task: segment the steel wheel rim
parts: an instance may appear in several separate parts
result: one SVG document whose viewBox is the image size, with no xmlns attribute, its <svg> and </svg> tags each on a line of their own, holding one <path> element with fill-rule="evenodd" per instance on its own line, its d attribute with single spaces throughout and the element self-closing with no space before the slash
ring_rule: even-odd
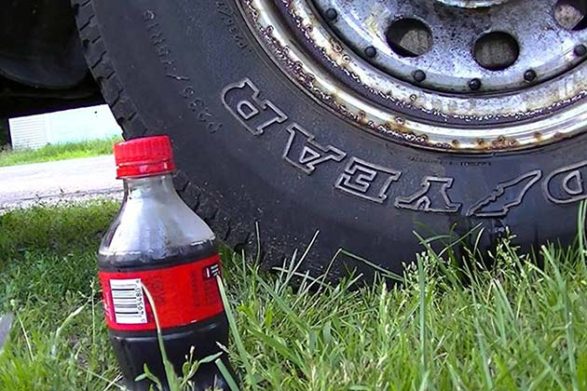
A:
<svg viewBox="0 0 587 391">
<path fill-rule="evenodd" d="M 587 54 L 587 49 L 581 42 L 587 39 L 587 29 L 577 30 L 566 29 L 562 36 L 567 39 L 561 49 L 564 54 L 551 73 L 544 72 L 538 67 L 514 67 L 482 74 L 479 78 L 467 76 L 467 83 L 461 83 L 461 90 L 436 88 L 426 72 L 423 80 L 418 80 L 418 66 L 403 74 L 413 81 L 388 73 L 375 60 L 384 49 L 374 46 L 375 54 L 369 52 L 375 40 L 369 41 L 370 45 L 350 41 L 343 33 L 344 28 L 332 26 L 334 22 L 344 20 L 344 16 L 329 6 L 348 0 L 316 0 L 312 2 L 301 0 L 242 0 L 242 10 L 250 27 L 266 51 L 287 76 L 293 80 L 309 94 L 355 124 L 376 134 L 410 145 L 452 152 L 483 152 L 499 150 L 514 150 L 542 145 L 581 133 L 587 118 L 587 63 L 583 61 Z M 484 82 L 487 74 L 505 75 L 519 72 L 517 85 Z M 449 12 L 487 12 L 445 5 L 446 0 L 436 0 L 437 6 L 456 11 Z M 495 0 L 495 8 L 514 6 L 518 2 Z M 554 23 L 559 23 L 554 14 L 561 1 L 550 0 Z M 417 3 L 423 0 L 404 0 L 405 3 Z M 477 79 L 483 87 L 472 85 Z M 560 63 L 567 67 L 561 70 Z"/>
</svg>

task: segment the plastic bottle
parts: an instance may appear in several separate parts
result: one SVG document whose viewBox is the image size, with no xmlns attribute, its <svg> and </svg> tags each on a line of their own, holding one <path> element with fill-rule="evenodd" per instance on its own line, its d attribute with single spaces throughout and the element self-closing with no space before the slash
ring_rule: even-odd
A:
<svg viewBox="0 0 587 391">
<path fill-rule="evenodd" d="M 172 174 L 175 168 L 170 140 L 167 136 L 154 136 L 118 143 L 114 148 L 118 177 L 124 181 L 124 198 L 120 211 L 102 240 L 98 254 L 99 278 L 102 289 L 105 315 L 111 341 L 127 385 L 134 390 L 148 389 L 152 382 L 146 380 L 135 382 L 136 377 L 144 373 L 144 364 L 163 384 L 167 382 L 158 341 L 153 307 L 143 287 L 152 295 L 167 355 L 179 376 L 183 363 L 188 360 L 192 346 L 195 360 L 221 352 L 217 343 L 228 346 L 228 325 L 220 295 L 216 278 L 221 266 L 214 234 L 206 224 L 181 200 L 172 183 Z M 201 366 L 192 380 L 198 389 L 229 389 L 216 364 L 210 363 Z M 221 358 L 229 369 L 227 356 L 224 352 Z"/>
</svg>

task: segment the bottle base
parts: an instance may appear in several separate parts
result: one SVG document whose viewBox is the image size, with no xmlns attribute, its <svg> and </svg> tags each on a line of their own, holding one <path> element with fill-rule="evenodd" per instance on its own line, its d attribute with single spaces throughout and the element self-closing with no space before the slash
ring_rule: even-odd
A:
<svg viewBox="0 0 587 391">
<path fill-rule="evenodd" d="M 148 379 L 136 382 L 136 378 L 144 373 L 146 365 L 149 372 L 160 381 L 165 391 L 169 389 L 162 356 L 156 331 L 144 332 L 124 332 L 111 330 L 109 334 L 112 345 L 123 373 L 125 386 L 130 390 L 137 391 L 149 390 L 156 383 Z M 228 323 L 225 315 L 221 314 L 213 318 L 189 326 L 162 331 L 162 338 L 168 360 L 173 366 L 178 377 L 184 376 L 183 370 L 184 364 L 190 360 L 190 352 L 192 352 L 192 362 L 222 352 L 217 342 L 227 347 Z M 195 374 L 190 380 L 196 390 L 216 389 L 225 390 L 229 389 L 216 364 L 213 362 L 200 365 Z M 221 359 L 229 369 L 227 354 L 223 352 Z"/>
</svg>

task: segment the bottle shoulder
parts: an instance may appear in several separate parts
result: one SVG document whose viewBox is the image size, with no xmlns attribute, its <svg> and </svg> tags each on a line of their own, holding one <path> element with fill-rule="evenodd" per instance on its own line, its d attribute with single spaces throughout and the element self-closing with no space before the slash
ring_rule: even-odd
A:
<svg viewBox="0 0 587 391">
<path fill-rule="evenodd" d="M 215 237 L 208 225 L 177 197 L 177 199 L 170 198 L 164 199 L 153 197 L 142 199 L 125 200 L 117 216 L 104 236 L 99 249 L 98 255 L 101 266 L 107 264 L 148 263 L 173 259 L 181 262 L 180 258 L 201 257 L 209 253 L 215 252 L 217 247 Z"/>
</svg>

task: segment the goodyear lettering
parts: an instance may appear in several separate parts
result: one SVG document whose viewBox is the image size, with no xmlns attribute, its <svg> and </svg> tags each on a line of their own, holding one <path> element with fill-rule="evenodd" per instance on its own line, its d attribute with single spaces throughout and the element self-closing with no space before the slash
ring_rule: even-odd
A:
<svg viewBox="0 0 587 391">
<path fill-rule="evenodd" d="M 556 204 L 565 204 L 578 202 L 587 198 L 587 193 L 584 182 L 587 177 L 587 161 L 583 161 L 578 163 L 562 168 L 551 173 L 545 180 L 543 184 L 543 189 L 547 199 Z"/>
<path fill-rule="evenodd" d="M 349 156 L 345 151 L 332 145 L 323 143 L 313 134 L 297 122 L 290 121 L 288 117 L 279 107 L 269 100 L 260 98 L 260 90 L 250 79 L 246 78 L 224 88 L 221 97 L 222 101 L 229 112 L 254 136 L 262 136 L 269 127 L 276 127 L 275 131 L 285 131 L 288 135 L 282 156 L 285 161 L 307 175 L 312 175 L 323 163 L 338 163 L 348 159 L 343 169 L 333 182 L 333 187 L 344 193 L 372 202 L 382 204 L 388 200 L 394 183 L 400 180 L 403 174 L 400 170 L 371 162 L 355 156 Z M 489 193 L 467 208 L 464 215 L 482 218 L 505 217 L 513 209 L 521 205 L 528 192 L 543 178 L 543 170 L 536 169 L 506 181 L 498 183 Z M 450 214 L 459 213 L 464 205 L 452 199 L 451 192 L 455 179 L 451 177 L 425 176 L 411 193 L 401 195 L 395 194 L 392 202 L 396 208 L 420 212 Z M 584 182 L 587 177 L 587 160 L 554 171 L 542 181 L 543 194 L 551 202 L 557 204 L 566 204 L 578 202 L 587 198 L 587 189 Z"/>
<path fill-rule="evenodd" d="M 454 179 L 451 178 L 427 176 L 423 179 L 420 190 L 409 196 L 405 197 L 397 197 L 395 201 L 395 207 L 403 209 L 408 209 L 416 211 L 439 213 L 455 213 L 459 211 L 461 204 L 453 202 L 450 198 L 448 191 L 452 186 Z"/>
<path fill-rule="evenodd" d="M 482 199 L 473 205 L 467 212 L 467 216 L 488 217 L 499 217 L 506 216 L 512 208 L 514 208 L 522 203 L 524 197 L 533 185 L 539 181 L 543 173 L 539 170 L 535 170 L 503 183 L 498 184 L 496 188 L 492 191 L 490 195 Z"/>
<path fill-rule="evenodd" d="M 401 172 L 365 161 L 354 156 L 348 163 L 344 171 L 339 177 L 335 185 L 336 188 L 342 191 L 362 198 L 373 202 L 382 203 L 388 198 L 388 190 L 393 182 L 399 179 Z"/>
<path fill-rule="evenodd" d="M 227 109 L 242 123 L 251 134 L 258 136 L 264 133 L 265 129 L 273 124 L 286 122 L 287 117 L 276 105 L 267 100 L 263 100 L 259 99 L 260 91 L 249 79 L 244 79 L 225 88 L 222 94 L 222 101 Z"/>
<path fill-rule="evenodd" d="M 315 141 L 315 137 L 306 130 L 296 123 L 295 123 L 286 128 L 290 135 L 282 157 L 289 163 L 300 170 L 309 175 L 313 173 L 319 165 L 329 161 L 334 161 L 339 162 L 347 155 L 343 151 L 330 145 L 324 146 Z"/>
</svg>

